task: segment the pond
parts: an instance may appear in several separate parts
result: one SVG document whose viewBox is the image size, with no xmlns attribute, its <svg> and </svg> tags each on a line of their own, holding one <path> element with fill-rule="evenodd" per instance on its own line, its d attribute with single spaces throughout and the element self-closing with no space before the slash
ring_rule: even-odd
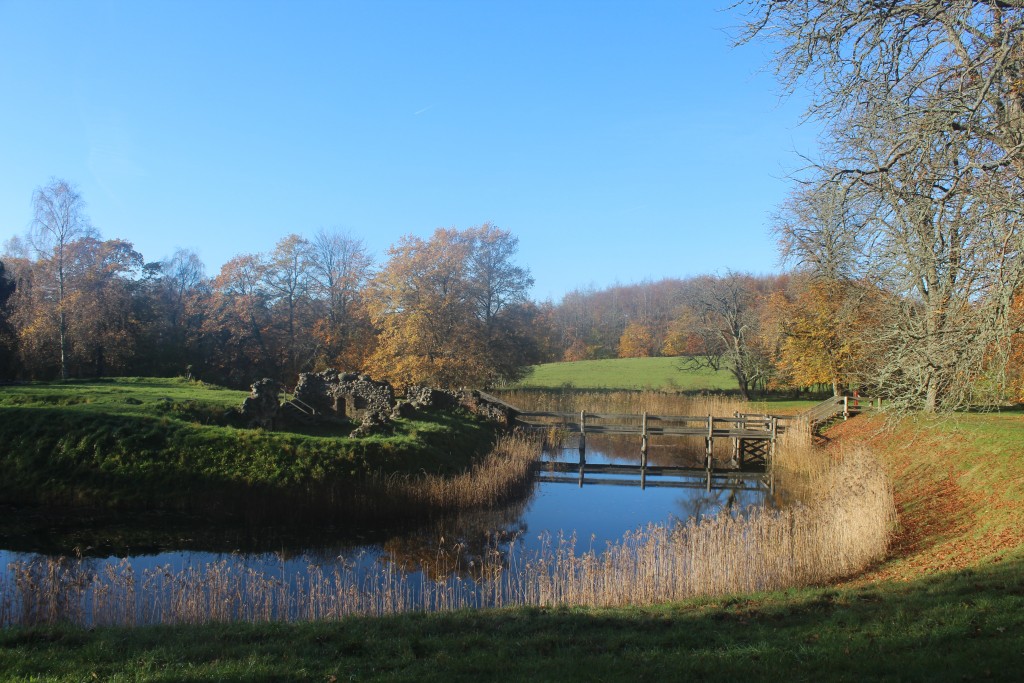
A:
<svg viewBox="0 0 1024 683">
<path fill-rule="evenodd" d="M 156 514 L 113 517 L 99 513 L 84 515 L 77 511 L 64 514 L 34 510 L 11 511 L 0 528 L 0 566 L 10 591 L 13 569 L 62 557 L 82 558 L 63 565 L 96 575 L 119 575 L 122 585 L 154 585 L 155 576 L 170 577 L 212 566 L 229 568 L 232 573 L 271 578 L 280 585 L 303 589 L 317 577 L 342 575 L 363 589 L 384 582 L 401 582 L 404 592 L 421 593 L 424 581 L 475 581 L 497 564 L 506 571 L 542 553 L 598 553 L 632 532 L 650 524 L 670 525 L 690 518 L 714 515 L 726 507 L 738 513 L 769 501 L 768 491 L 756 481 L 735 481 L 730 488 L 705 489 L 705 479 L 676 476 L 640 479 L 621 475 L 541 473 L 526 499 L 502 508 L 424 520 L 398 528 L 349 528 L 330 526 L 298 529 L 254 528 L 211 528 L 205 520 L 171 519 Z M 592 464 L 637 464 L 636 446 L 606 437 L 589 439 L 585 460 Z M 651 449 L 650 461 L 652 465 L 679 466 L 693 463 L 669 444 Z M 574 448 L 545 451 L 544 459 L 577 462 L 580 453 Z M 16 610 L 8 604 L 8 621 Z"/>
</svg>

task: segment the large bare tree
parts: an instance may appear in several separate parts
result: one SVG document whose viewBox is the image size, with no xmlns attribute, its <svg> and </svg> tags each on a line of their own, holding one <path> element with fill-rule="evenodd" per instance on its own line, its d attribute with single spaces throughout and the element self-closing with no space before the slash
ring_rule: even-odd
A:
<svg viewBox="0 0 1024 683">
<path fill-rule="evenodd" d="M 277 242 L 273 251 L 262 257 L 262 277 L 268 300 L 283 338 L 283 366 L 290 381 L 311 364 L 315 353 L 315 343 L 309 333 L 311 325 L 308 320 L 310 299 L 312 248 L 308 240 L 296 234 L 289 234 Z"/>
<path fill-rule="evenodd" d="M 373 261 L 362 241 L 346 233 L 320 230 L 311 241 L 310 266 L 310 287 L 315 297 L 326 306 L 326 316 L 318 323 L 317 336 L 321 345 L 321 355 L 326 366 L 340 364 L 346 368 L 358 368 L 370 349 L 367 339 L 373 335 L 363 301 L 363 291 L 372 273 Z"/>
<path fill-rule="evenodd" d="M 862 114 L 847 130 L 834 133 L 830 162 L 822 167 L 828 180 L 799 189 L 791 200 L 806 209 L 776 223 L 784 253 L 815 271 L 828 273 L 835 243 L 846 245 L 836 258 L 844 275 L 874 284 L 885 293 L 874 327 L 850 333 L 865 335 L 876 352 L 860 375 L 897 408 L 952 409 L 978 402 L 978 383 L 1015 330 L 1010 312 L 1013 296 L 1024 284 L 1024 241 L 1019 179 L 1009 166 L 997 171 L 986 167 L 994 155 L 992 146 L 957 130 L 942 131 L 932 124 L 933 114 L 897 103 Z"/>
<path fill-rule="evenodd" d="M 786 87 L 809 84 L 814 98 L 809 114 L 825 121 L 828 144 L 815 181 L 795 194 L 785 214 L 797 220 L 777 222 L 785 254 L 817 268 L 831 268 L 819 256 L 836 254 L 831 245 L 855 245 L 842 268 L 876 282 L 887 294 L 887 312 L 875 332 L 876 362 L 868 373 L 875 385 L 899 406 L 933 410 L 970 404 L 995 351 L 1005 346 L 1011 333 L 1010 302 L 1022 283 L 1021 209 L 1024 190 L 1024 0 L 790 0 L 750 0 L 736 4 L 747 10 L 745 40 L 764 36 L 778 46 L 774 62 Z"/>
<path fill-rule="evenodd" d="M 679 363 L 680 369 L 694 371 L 704 368 L 718 369 L 722 366 L 732 374 L 744 399 L 749 401 L 753 387 L 765 383 L 771 371 L 771 363 L 760 341 L 760 307 L 762 294 L 755 277 L 731 272 L 723 276 L 708 276 L 696 279 L 688 291 L 683 310 L 687 329 L 697 342 L 695 353 L 682 358 Z"/>
<path fill-rule="evenodd" d="M 809 113 L 845 128 L 851 115 L 899 100 L 907 106 L 936 114 L 930 125 L 963 132 L 998 149 L 992 164 L 1011 164 L 1021 176 L 1024 172 L 1024 0 L 760 0 L 743 0 L 734 6 L 746 12 L 741 43 L 761 36 L 776 46 L 775 65 L 782 82 L 791 89 L 801 83 L 809 84 L 814 100 Z"/>
</svg>

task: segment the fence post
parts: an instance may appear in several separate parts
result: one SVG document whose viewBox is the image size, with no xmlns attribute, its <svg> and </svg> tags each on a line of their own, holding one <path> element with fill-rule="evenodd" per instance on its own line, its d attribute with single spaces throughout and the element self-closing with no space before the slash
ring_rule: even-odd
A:
<svg viewBox="0 0 1024 683">
<path fill-rule="evenodd" d="M 706 439 L 706 473 L 707 479 L 706 490 L 710 492 L 711 486 L 713 452 L 713 416 L 709 414 L 707 418 L 708 422 L 708 431 Z"/>
</svg>

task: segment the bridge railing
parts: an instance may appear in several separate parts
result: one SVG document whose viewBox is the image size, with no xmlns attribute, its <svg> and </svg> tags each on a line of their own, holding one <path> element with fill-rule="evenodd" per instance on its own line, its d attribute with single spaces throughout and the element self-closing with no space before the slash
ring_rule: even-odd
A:
<svg viewBox="0 0 1024 683">
<path fill-rule="evenodd" d="M 650 435 L 724 437 L 759 439 L 773 438 L 778 428 L 778 418 L 766 415 L 740 414 L 729 417 L 638 414 L 543 412 L 519 412 L 515 422 L 521 426 L 534 429 L 559 428 L 571 432 L 593 434 L 646 434 Z"/>
<path fill-rule="evenodd" d="M 851 416 L 875 407 L 876 401 L 869 398 L 858 396 L 833 396 L 800 413 L 797 418 L 812 427 L 840 415 L 845 419 Z"/>
</svg>

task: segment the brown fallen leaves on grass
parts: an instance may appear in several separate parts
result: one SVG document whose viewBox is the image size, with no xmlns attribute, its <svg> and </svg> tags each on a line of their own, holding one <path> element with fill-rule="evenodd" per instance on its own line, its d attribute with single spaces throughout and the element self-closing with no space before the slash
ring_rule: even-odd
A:
<svg viewBox="0 0 1024 683">
<path fill-rule="evenodd" d="M 902 425 L 888 432 L 880 418 L 864 416 L 835 425 L 828 434 L 830 448 L 842 448 L 845 444 L 866 443 L 888 470 L 894 486 L 899 523 L 888 560 L 855 580 L 857 584 L 886 580 L 907 581 L 929 574 L 967 568 L 981 563 L 1000 561 L 1004 553 L 1024 546 L 1024 502 L 1012 500 L 994 500 L 991 496 L 962 484 L 961 479 L 970 469 L 979 465 L 978 456 L 970 454 L 969 445 L 963 436 Z M 1002 525 L 991 521 L 999 518 L 1020 520 L 1016 524 Z"/>
</svg>

